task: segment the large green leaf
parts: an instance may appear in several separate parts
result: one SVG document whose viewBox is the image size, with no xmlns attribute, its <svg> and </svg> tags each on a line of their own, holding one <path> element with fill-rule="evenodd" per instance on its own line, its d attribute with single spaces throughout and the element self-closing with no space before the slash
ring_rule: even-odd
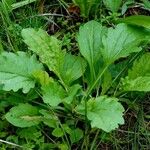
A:
<svg viewBox="0 0 150 150">
<path fill-rule="evenodd" d="M 102 38 L 105 33 L 106 33 L 106 29 L 99 24 L 99 23 L 95 21 L 91 21 L 85 24 L 86 25 L 81 26 L 79 31 L 78 40 L 79 48 L 81 53 L 88 62 L 90 69 L 91 80 L 93 80 L 93 77 L 94 79 L 96 75 L 95 66 L 97 66 L 97 62 L 100 58 L 101 54 L 102 42 Z"/>
<path fill-rule="evenodd" d="M 27 104 L 19 104 L 19 105 L 12 108 L 10 110 L 5 116 L 8 122 L 9 122 L 15 126 L 20 127 L 29 127 L 39 124 L 41 120 L 41 116 L 37 115 L 39 114 L 38 111 L 37 107 L 35 107 L 31 105 L 26 103 Z"/>
<path fill-rule="evenodd" d="M 37 31 L 33 29 L 29 28 L 30 29 L 25 29 L 22 31 L 22 35 L 26 44 L 30 47 L 29 48 L 39 56 L 41 61 L 47 65 L 51 71 L 53 71 L 60 79 L 62 81 L 67 85 L 70 85 L 73 81 L 77 79 L 84 73 L 86 65 L 86 62 L 80 57 L 74 56 L 70 54 L 66 54 L 62 52 L 60 45 L 60 43 L 55 37 L 51 36 L 49 36 L 46 32 L 41 29 L 40 29 Z"/>
<path fill-rule="evenodd" d="M 93 65 L 100 57 L 100 55 L 102 44 L 102 37 L 105 33 L 105 28 L 102 27 L 101 24 L 95 21 L 89 21 L 89 22 L 80 27 L 79 34 L 77 38 L 78 38 L 78 42 L 81 54 L 84 56 L 87 61 L 88 61 L 89 65 Z"/>
<path fill-rule="evenodd" d="M 90 99 L 87 103 L 87 117 L 91 122 L 91 124 L 92 128 L 97 127 L 95 128 L 99 128 L 107 132 L 109 132 L 115 129 L 116 128 L 118 128 L 118 124 L 124 124 L 123 113 L 124 109 L 122 105 L 119 103 L 117 98 L 111 98 L 106 96 L 102 96 L 94 99 Z M 85 112 L 85 106 L 83 103 L 76 108 L 79 113 L 84 114 Z"/>
<path fill-rule="evenodd" d="M 17 52 L 17 54 L 4 52 L 0 56 L 0 84 L 4 85 L 3 86 L 3 90 L 8 91 L 12 90 L 16 92 L 17 90 L 22 89 L 24 93 L 27 93 L 32 87 L 33 89 L 35 85 L 35 81 L 32 75 L 32 73 L 38 70 L 42 70 L 43 68 L 43 66 L 37 61 L 35 56 L 28 56 L 26 53 L 22 52 Z"/>
<path fill-rule="evenodd" d="M 64 58 L 64 55 L 61 50 L 60 43 L 55 37 L 51 36 L 48 35 L 45 31 L 41 29 L 37 30 L 31 28 L 27 28 L 22 30 L 22 37 L 24 38 L 24 42 L 29 46 L 29 49 L 36 53 L 39 57 L 43 64 L 44 62 L 49 68 L 49 69 L 58 75 L 59 71 L 59 67 L 62 62 Z"/>
<path fill-rule="evenodd" d="M 134 62 L 132 69 L 131 68 L 128 72 L 128 76 L 124 79 L 122 79 L 122 89 L 126 91 L 146 91 L 144 92 L 150 91 L 150 54 L 148 53 L 145 54 L 139 59 Z"/>
<path fill-rule="evenodd" d="M 150 30 L 150 16 L 138 15 L 133 15 L 135 16 L 130 16 L 125 18 L 121 18 L 116 21 L 119 22 L 120 24 L 120 22 L 129 24 L 141 26 L 147 28 L 149 28 Z"/>
<path fill-rule="evenodd" d="M 107 8 L 108 9 L 112 11 L 113 12 L 117 12 L 120 7 L 120 6 L 122 2 L 122 0 L 103 0 L 103 2 Z"/>
<path fill-rule="evenodd" d="M 42 87 L 42 91 L 43 99 L 44 103 L 46 103 L 50 105 L 55 107 L 56 106 L 60 103 L 64 102 L 63 101 L 64 96 L 65 98 L 65 91 L 62 87 L 61 85 L 56 82 L 53 82 L 49 83 L 49 84 Z"/>
<path fill-rule="evenodd" d="M 111 28 L 108 29 L 108 33 L 107 36 L 104 36 L 102 41 L 103 41 L 104 48 L 103 48 L 101 52 L 104 60 L 106 64 L 110 64 L 121 57 L 125 57 L 129 55 L 129 54 L 134 52 L 138 52 L 142 49 L 139 46 L 142 41 L 147 40 L 150 36 L 150 34 L 143 29 L 129 26 L 125 24 L 118 24 L 115 29 Z"/>
</svg>

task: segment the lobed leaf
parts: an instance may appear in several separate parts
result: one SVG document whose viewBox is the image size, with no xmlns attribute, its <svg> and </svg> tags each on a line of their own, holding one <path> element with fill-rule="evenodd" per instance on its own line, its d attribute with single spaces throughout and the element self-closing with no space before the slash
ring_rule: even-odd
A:
<svg viewBox="0 0 150 150">
<path fill-rule="evenodd" d="M 35 81 L 33 77 L 32 73 L 38 70 L 42 70 L 43 68 L 42 64 L 41 64 L 37 61 L 35 56 L 33 56 L 29 57 L 25 52 L 17 52 L 17 54 L 4 52 L 0 55 L 0 84 L 4 85 L 3 86 L 3 90 L 8 91 L 12 90 L 15 92 L 19 90 L 20 88 L 25 93 L 29 92 L 29 90 L 35 86 Z"/>
<path fill-rule="evenodd" d="M 91 121 L 91 125 L 93 129 L 95 127 L 104 130 L 105 132 L 109 132 L 115 129 L 116 128 L 118 128 L 118 124 L 124 124 L 123 113 L 124 109 L 122 105 L 119 103 L 117 98 L 112 98 L 104 96 L 99 96 L 101 97 L 96 97 L 98 98 L 88 100 L 87 105 L 87 118 Z M 85 112 L 85 106 L 86 105 L 82 104 L 78 106 L 77 107 L 76 109 L 79 113 L 84 114 Z"/>
</svg>

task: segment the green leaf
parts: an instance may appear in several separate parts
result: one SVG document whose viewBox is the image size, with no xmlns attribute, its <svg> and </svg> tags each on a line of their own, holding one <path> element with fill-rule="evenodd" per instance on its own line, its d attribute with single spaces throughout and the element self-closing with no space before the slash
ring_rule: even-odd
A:
<svg viewBox="0 0 150 150">
<path fill-rule="evenodd" d="M 125 57 L 129 55 L 130 53 L 137 52 L 141 51 L 141 48 L 139 46 L 142 41 L 147 40 L 148 40 L 150 34 L 149 34 L 143 29 L 129 26 L 125 24 L 118 24 L 115 29 L 111 28 L 108 29 L 108 33 L 107 36 L 104 36 L 102 41 L 103 41 L 104 48 L 101 51 L 103 58 L 104 62 L 108 65 L 112 63 L 116 60 L 122 57 Z"/>
<path fill-rule="evenodd" d="M 59 79 L 67 85 L 70 85 L 72 82 L 80 77 L 81 77 L 85 70 L 86 64 L 86 63 L 81 57 L 63 53 L 62 49 L 61 51 L 60 41 L 58 41 L 55 37 L 51 36 L 48 35 L 44 30 L 40 29 L 36 31 L 36 30 L 29 28 L 30 29 L 26 29 L 22 30 L 22 35 L 26 44 L 29 46 L 29 50 L 30 49 L 38 55 L 41 61 L 47 65 L 51 71 L 53 71 L 59 78 Z"/>
<path fill-rule="evenodd" d="M 79 48 L 81 53 L 87 61 L 89 65 L 90 69 L 91 79 L 92 80 L 94 79 L 96 75 L 95 66 L 97 65 L 97 61 L 99 60 L 101 56 L 102 40 L 102 36 L 106 33 L 106 29 L 99 24 L 99 23 L 95 21 L 91 21 L 85 24 L 86 25 L 81 26 L 79 31 L 78 40 Z"/>
<path fill-rule="evenodd" d="M 150 76 L 150 54 L 148 53 L 145 54 L 135 61 L 133 65 L 132 70 L 131 68 L 128 72 L 128 76 L 130 79 L 134 79 L 141 76 Z"/>
<path fill-rule="evenodd" d="M 104 5 L 108 8 L 107 9 L 111 10 L 113 13 L 118 11 L 122 2 L 122 0 L 103 0 Z"/>
<path fill-rule="evenodd" d="M 9 122 L 15 126 L 20 127 L 30 127 L 36 125 L 38 125 L 39 124 L 41 120 L 41 115 L 40 117 L 38 111 L 37 107 L 35 107 L 31 105 L 26 103 L 27 104 L 19 104 L 19 105 L 14 107 L 9 110 L 9 111 L 5 116 L 8 122 Z"/>
<path fill-rule="evenodd" d="M 22 30 L 22 37 L 24 38 L 24 42 L 29 46 L 29 49 L 36 53 L 39 57 L 42 63 L 45 63 L 49 68 L 52 72 L 53 71 L 57 76 L 59 72 L 60 63 L 61 64 L 64 58 L 64 55 L 62 51 L 61 52 L 60 42 L 53 36 L 49 36 L 45 31 L 41 29 L 37 30 L 31 28 L 27 28 Z"/>
<path fill-rule="evenodd" d="M 122 105 L 119 103 L 117 98 L 112 98 L 104 96 L 102 96 L 94 99 L 90 99 L 87 103 L 87 117 L 91 122 L 91 124 L 92 128 L 96 128 L 94 127 L 104 130 L 105 132 L 109 132 L 115 129 L 116 128 L 118 128 L 118 124 L 124 124 L 123 113 L 124 109 Z M 81 114 L 85 114 L 85 106 L 86 105 L 82 104 L 75 109 Z"/>
<path fill-rule="evenodd" d="M 51 82 L 53 82 L 53 79 L 49 77 L 48 73 L 45 71 L 40 70 L 33 72 L 33 74 L 34 77 L 37 81 L 38 82 L 43 86 L 49 84 Z"/>
<path fill-rule="evenodd" d="M 85 17 L 89 17 L 90 13 L 92 15 L 93 14 L 94 15 L 98 9 L 99 3 L 100 5 L 101 0 L 88 0 L 90 1 L 84 0 L 73 0 L 74 3 L 79 6 L 81 12 L 81 16 Z"/>
<path fill-rule="evenodd" d="M 42 91 L 43 99 L 44 103 L 46 103 L 54 107 L 63 102 L 63 98 L 64 98 L 66 93 L 64 89 L 63 89 L 61 85 L 56 82 L 51 82 L 51 83 L 42 87 Z"/>
<path fill-rule="evenodd" d="M 145 77 L 137 77 L 136 79 L 132 80 L 130 80 L 127 76 L 126 78 L 122 80 L 122 87 L 124 91 L 140 91 L 149 92 L 150 90 L 150 75 L 149 77 L 143 76 Z"/>
<path fill-rule="evenodd" d="M 70 139 L 72 144 L 77 142 L 83 138 L 83 131 L 81 129 L 77 128 L 76 129 L 72 129 L 70 135 Z"/>
<path fill-rule="evenodd" d="M 110 87 L 112 82 L 112 76 L 110 72 L 109 71 L 108 69 L 104 74 L 103 76 L 102 83 L 102 92 L 101 93 L 102 95 L 105 94 Z"/>
<path fill-rule="evenodd" d="M 71 104 L 74 99 L 77 95 L 79 90 L 81 90 L 81 86 L 78 84 L 74 84 L 73 86 L 69 87 L 67 95 L 69 95 L 63 99 L 63 102 L 66 102 L 67 104 Z"/>
<path fill-rule="evenodd" d="M 39 111 L 39 113 L 40 113 L 44 116 L 42 121 L 43 121 L 44 124 L 51 128 L 57 128 L 55 127 L 59 125 L 59 120 L 57 116 L 48 111 L 42 109 L 42 110 Z"/>
<path fill-rule="evenodd" d="M 150 91 L 150 55 L 149 53 L 145 53 L 147 54 L 144 54 L 141 58 L 136 60 L 133 65 L 132 70 L 131 68 L 128 72 L 128 76 L 123 79 L 122 78 L 122 83 L 121 88 L 126 91 L 146 91 L 144 92 Z"/>
<path fill-rule="evenodd" d="M 53 136 L 58 137 L 62 137 L 64 134 L 62 129 L 60 128 L 55 128 L 52 133 Z"/>
<path fill-rule="evenodd" d="M 22 128 L 18 131 L 17 132 L 17 136 L 18 134 L 20 138 L 25 138 L 29 140 L 31 140 L 38 141 L 36 140 L 42 136 L 41 131 L 38 131 L 40 130 L 35 127 L 37 126 L 33 126 L 33 127 L 26 128 L 22 129 Z"/>
<path fill-rule="evenodd" d="M 74 56 L 70 54 L 66 54 L 64 60 L 63 64 L 62 62 L 62 67 L 60 67 L 60 75 L 62 79 L 65 83 L 65 84 L 69 85 L 74 81 L 81 77 L 85 71 L 86 65 L 86 63 L 84 59 L 78 56 Z"/>
<path fill-rule="evenodd" d="M 17 52 L 17 54 L 4 52 L 0 56 L 0 84 L 4 85 L 3 86 L 3 90 L 8 91 L 12 90 L 15 92 L 19 90 L 20 88 L 25 93 L 29 92 L 29 90 L 35 86 L 35 81 L 33 77 L 32 73 L 38 70 L 42 70 L 43 68 L 42 64 L 41 64 L 37 61 L 35 56 L 28 56 L 26 53 L 22 52 Z"/>
<path fill-rule="evenodd" d="M 134 25 L 140 26 L 150 29 L 150 16 L 138 15 L 133 15 L 135 16 L 130 16 L 125 18 L 121 18 L 117 20 L 117 22 L 122 23 L 124 23 Z"/>
<path fill-rule="evenodd" d="M 150 1 L 148 0 L 143 0 L 144 7 L 149 10 L 150 10 Z"/>
</svg>

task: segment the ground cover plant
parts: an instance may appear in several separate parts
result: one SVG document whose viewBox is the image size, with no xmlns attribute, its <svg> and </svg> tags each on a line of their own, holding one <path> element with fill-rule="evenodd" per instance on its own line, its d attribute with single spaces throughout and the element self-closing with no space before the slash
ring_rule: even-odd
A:
<svg viewBox="0 0 150 150">
<path fill-rule="evenodd" d="M 6 1 L 2 0 L 0 3 L 1 23 L 0 36 L 0 91 L 1 95 L 0 100 L 0 150 L 14 149 L 35 150 L 43 150 L 58 149 L 62 150 L 81 149 L 85 150 L 114 149 L 123 149 L 148 150 L 150 146 L 150 100 L 149 96 L 150 86 L 150 55 L 149 51 L 150 39 L 150 3 L 146 0 L 140 1 L 128 0 L 124 1 L 120 0 L 113 1 L 109 0 L 98 0 L 84 1 L 78 0 L 68 1 L 60 0 L 51 2 L 44 0 L 21 1 L 11 0 Z"/>
</svg>

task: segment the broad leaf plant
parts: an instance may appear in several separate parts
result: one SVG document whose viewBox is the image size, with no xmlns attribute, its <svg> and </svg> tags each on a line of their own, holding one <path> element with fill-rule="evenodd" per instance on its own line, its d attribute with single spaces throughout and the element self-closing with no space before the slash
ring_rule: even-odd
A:
<svg viewBox="0 0 150 150">
<path fill-rule="evenodd" d="M 88 127 L 97 130 L 102 130 L 106 132 L 110 132 L 115 129 L 124 124 L 124 120 L 123 116 L 125 110 L 120 101 L 120 94 L 133 91 L 146 92 L 150 91 L 150 54 L 143 51 L 143 47 L 149 42 L 150 36 L 150 31 L 142 27 L 129 25 L 122 23 L 118 24 L 114 28 L 102 26 L 99 22 L 94 21 L 90 21 L 81 26 L 77 35 L 77 42 L 79 47 L 79 51 L 78 55 L 74 55 L 63 50 L 61 46 L 61 42 L 54 36 L 48 35 L 44 30 L 40 29 L 27 28 L 22 30 L 22 36 L 24 41 L 28 47 L 28 53 L 20 51 L 15 53 L 9 52 L 2 52 L 0 55 L 0 78 L 1 90 L 8 92 L 11 91 L 14 93 L 21 92 L 28 97 L 31 92 L 34 96 L 30 99 L 22 103 L 21 99 L 19 104 L 12 107 L 5 116 L 8 122 L 15 126 L 22 128 L 36 126 L 43 124 L 53 130 L 52 135 L 59 138 L 68 135 L 72 144 L 82 139 L 84 135 L 81 126 L 85 126 L 86 136 Z M 130 67 L 126 73 L 122 72 L 121 68 L 117 73 L 118 63 L 123 60 L 128 66 L 128 60 L 132 60 Z M 69 121 L 69 117 L 76 125 L 73 130 L 72 125 L 66 125 L 62 120 Z M 113 11 L 116 11 L 118 6 L 114 6 Z M 61 112 L 64 116 L 64 119 L 61 118 Z M 109 6 L 109 0 L 105 3 Z M 39 98 L 41 105 L 38 105 Z M 114 73 L 116 70 L 117 74 Z"/>
</svg>

